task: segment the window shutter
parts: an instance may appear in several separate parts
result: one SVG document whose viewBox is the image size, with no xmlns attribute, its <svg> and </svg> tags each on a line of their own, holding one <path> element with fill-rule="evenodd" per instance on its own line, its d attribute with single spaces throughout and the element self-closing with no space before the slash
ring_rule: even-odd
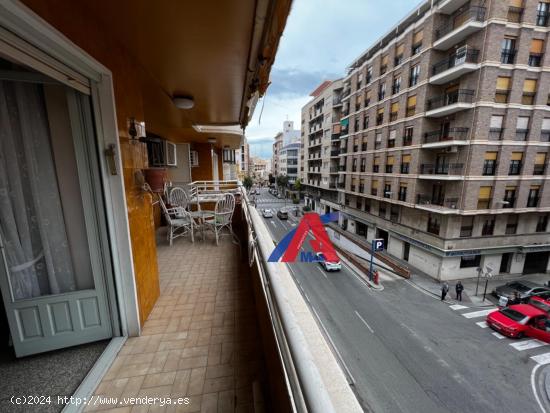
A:
<svg viewBox="0 0 550 413">
<path fill-rule="evenodd" d="M 532 39 L 531 43 L 530 52 L 533 53 L 541 54 L 543 53 L 544 45 L 544 40 L 538 39 Z"/>
<path fill-rule="evenodd" d="M 377 180 L 373 180 L 371 186 L 372 184 L 372 189 L 377 189 L 378 187 L 378 182 Z"/>
<path fill-rule="evenodd" d="M 416 105 L 417 100 L 417 96 L 416 95 L 408 97 L 407 102 L 407 106 L 408 108 L 413 107 L 417 106 Z"/>
<path fill-rule="evenodd" d="M 520 116 L 517 120 L 517 129 L 524 129 L 522 130 L 528 129 L 529 119 L 531 118 L 527 117 Z"/>
<path fill-rule="evenodd" d="M 402 155 L 402 163 L 410 163 L 411 159 L 411 155 L 409 154 L 404 154 L 406 155 Z"/>
<path fill-rule="evenodd" d="M 392 130 L 391 130 L 389 135 L 389 139 L 392 140 L 396 138 L 396 133 L 398 132 L 394 129 Z"/>
<path fill-rule="evenodd" d="M 481 199 L 489 199 L 491 195 L 492 186 L 481 186 L 479 190 L 479 194 L 478 198 Z"/>
<path fill-rule="evenodd" d="M 484 160 L 496 160 L 497 158 L 497 152 L 485 152 Z"/>
<path fill-rule="evenodd" d="M 406 188 L 408 185 L 409 184 L 405 182 L 401 182 L 400 185 L 401 188 Z"/>
<path fill-rule="evenodd" d="M 509 90 L 510 88 L 510 77 L 497 77 L 497 81 L 496 88 L 498 90 Z"/>
<path fill-rule="evenodd" d="M 537 80 L 531 79 L 526 79 L 524 82 L 523 91 L 529 93 L 535 93 L 536 91 L 537 84 Z"/>
<path fill-rule="evenodd" d="M 503 120 L 504 116 L 500 115 L 494 115 L 491 117 L 490 128 L 500 129 L 502 128 Z"/>
<path fill-rule="evenodd" d="M 387 157 L 386 162 L 387 165 L 394 165 L 394 157 L 395 156 L 391 155 Z"/>
<path fill-rule="evenodd" d="M 404 52 L 404 44 L 399 44 L 396 49 L 396 55 L 399 56 L 403 54 Z"/>
<path fill-rule="evenodd" d="M 550 118 L 544 118 L 542 124 L 542 130 L 546 130 L 544 131 L 550 130 Z"/>
<path fill-rule="evenodd" d="M 535 157 L 535 164 L 538 165 L 544 165 L 546 162 L 546 153 L 537 153 Z"/>
<path fill-rule="evenodd" d="M 391 112 L 393 113 L 397 113 L 399 110 L 399 104 L 398 102 L 394 102 L 393 104 L 392 102 L 391 108 Z"/>
<path fill-rule="evenodd" d="M 389 56 L 387 55 L 386 55 L 382 57 L 382 65 L 387 65 L 389 60 Z"/>
<path fill-rule="evenodd" d="M 505 189 L 505 191 L 516 191 L 517 187 L 515 186 L 506 186 Z"/>
<path fill-rule="evenodd" d="M 530 188 L 530 190 L 534 190 L 536 191 L 540 190 L 540 185 L 531 185 Z"/>
<path fill-rule="evenodd" d="M 384 113 L 384 108 L 379 108 L 377 113 L 379 114 L 377 115 L 383 115 Z"/>
<path fill-rule="evenodd" d="M 413 45 L 416 45 L 422 42 L 423 38 L 423 30 L 416 32 L 413 37 Z"/>
<path fill-rule="evenodd" d="M 366 93 L 366 99 L 370 101 L 372 93 L 372 90 L 368 90 Z"/>
<path fill-rule="evenodd" d="M 511 7 L 522 8 L 523 6 L 523 0 L 510 0 L 510 5 Z"/>
<path fill-rule="evenodd" d="M 516 161 L 521 161 L 523 157 L 523 152 L 512 152 L 511 156 L 511 160 Z"/>
</svg>

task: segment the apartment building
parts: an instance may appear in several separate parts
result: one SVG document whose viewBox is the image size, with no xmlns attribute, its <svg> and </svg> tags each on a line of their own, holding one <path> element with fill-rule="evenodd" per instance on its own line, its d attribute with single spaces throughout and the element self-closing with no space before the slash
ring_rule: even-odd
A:
<svg viewBox="0 0 550 413">
<path fill-rule="evenodd" d="M 349 125 L 349 131 L 340 133 L 339 202 L 325 204 L 343 211 L 341 225 L 351 232 L 368 239 L 383 238 L 390 254 L 407 261 L 437 279 L 453 279 L 476 276 L 478 267 L 495 274 L 544 272 L 549 270 L 549 234 L 550 192 L 548 166 L 550 143 L 550 3 L 546 0 L 489 0 L 485 1 L 436 0 L 423 3 L 352 63 L 344 80 L 342 128 Z M 313 171 L 310 180 L 322 184 L 322 176 Z M 307 142 L 317 143 L 310 129 Z"/>
<path fill-rule="evenodd" d="M 283 145 L 283 136 L 282 132 L 280 132 L 275 136 L 274 140 L 272 152 L 272 164 L 273 174 L 277 177 L 280 173 L 279 166 L 279 162 L 280 150 L 282 149 Z"/>
<path fill-rule="evenodd" d="M 237 173 L 238 179 L 242 181 L 244 177 L 249 175 L 249 161 L 250 149 L 249 145 L 246 140 L 246 136 L 242 139 L 244 140 L 240 146 L 236 151 L 236 155 Z"/>
<path fill-rule="evenodd" d="M 285 161 L 285 167 L 281 168 L 281 156 L 284 147 L 300 142 L 300 130 L 294 129 L 294 122 L 287 120 L 283 122 L 283 130 L 275 136 L 273 145 L 272 164 L 273 173 L 275 176 L 280 175 L 285 175 L 287 174 Z M 286 148 L 289 149 L 294 149 L 294 146 Z M 297 176 L 297 171 L 294 175 L 295 180 Z M 293 157 L 294 152 L 291 152 L 291 157 Z M 284 157 L 286 160 L 286 150 Z M 294 170 L 293 164 L 291 170 Z"/>
<path fill-rule="evenodd" d="M 301 133 L 303 157 L 303 168 L 301 174 L 305 189 L 305 203 L 317 211 L 329 211 L 331 207 L 324 202 L 337 203 L 338 197 L 337 186 L 339 178 L 340 133 L 347 133 L 347 124 L 341 126 L 340 121 L 342 114 L 342 78 L 334 81 L 325 81 L 311 93 L 312 99 L 302 109 L 302 116 Z"/>
<path fill-rule="evenodd" d="M 282 147 L 280 151 L 279 158 L 279 174 L 288 176 L 288 182 L 290 185 L 294 184 L 299 176 L 300 162 L 301 142 L 293 142 L 295 143 L 290 143 Z"/>
</svg>

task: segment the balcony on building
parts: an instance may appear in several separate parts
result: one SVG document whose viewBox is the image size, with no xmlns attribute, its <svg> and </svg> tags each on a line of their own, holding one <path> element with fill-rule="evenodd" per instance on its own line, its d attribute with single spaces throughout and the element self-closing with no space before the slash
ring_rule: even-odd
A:
<svg viewBox="0 0 550 413">
<path fill-rule="evenodd" d="M 460 163 L 444 163 L 442 164 L 420 164 L 420 170 L 419 179 L 446 180 L 462 180 L 464 172 L 464 164 Z"/>
<path fill-rule="evenodd" d="M 440 61 L 433 65 L 429 83 L 439 85 L 445 84 L 462 76 L 467 73 L 477 70 L 479 67 L 478 63 L 479 59 L 479 50 L 467 47 L 460 47 L 456 53 Z"/>
<path fill-rule="evenodd" d="M 453 13 L 460 8 L 470 1 L 471 0 L 442 0 L 437 7 L 437 12 L 449 15 Z"/>
<path fill-rule="evenodd" d="M 441 148 L 468 145 L 468 139 L 469 128 L 461 127 L 451 127 L 425 133 L 422 148 Z"/>
<path fill-rule="evenodd" d="M 341 151 L 339 150 L 341 149 L 332 149 L 330 155 L 332 157 L 339 157 Z"/>
<path fill-rule="evenodd" d="M 316 138 L 318 139 L 310 139 L 309 142 L 308 146 L 309 148 L 313 148 L 319 146 L 321 146 L 322 142 L 321 138 Z"/>
<path fill-rule="evenodd" d="M 459 199 L 455 197 L 451 198 L 441 197 L 436 197 L 431 195 L 423 194 L 418 194 L 417 197 L 415 207 L 420 209 L 441 214 L 450 215 L 459 213 L 458 207 L 458 203 Z"/>
<path fill-rule="evenodd" d="M 465 89 L 457 89 L 459 90 L 452 91 L 428 100 L 427 103 L 426 112 L 425 116 L 437 118 L 446 116 L 465 110 L 473 108 L 473 101 L 475 94 L 475 90 Z"/>
<path fill-rule="evenodd" d="M 432 47 L 437 50 L 447 50 L 483 28 L 485 24 L 486 8 L 479 6 L 472 6 L 465 9 L 457 14 L 450 17 L 447 22 L 435 30 L 435 40 Z"/>
<path fill-rule="evenodd" d="M 524 8 L 522 7 L 518 7 L 510 6 L 508 9 L 507 18 L 508 22 L 515 23 L 521 23 L 523 18 Z"/>
</svg>

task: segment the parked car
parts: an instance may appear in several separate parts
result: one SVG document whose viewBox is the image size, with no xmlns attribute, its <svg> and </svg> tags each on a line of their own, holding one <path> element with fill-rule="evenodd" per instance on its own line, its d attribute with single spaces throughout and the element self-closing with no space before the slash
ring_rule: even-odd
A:
<svg viewBox="0 0 550 413">
<path fill-rule="evenodd" d="M 282 210 L 282 209 L 277 211 L 277 217 L 282 220 L 287 220 L 288 218 L 288 212 L 286 210 Z"/>
<path fill-rule="evenodd" d="M 315 254 L 319 263 L 325 270 L 326 271 L 340 271 L 341 269 L 341 262 L 340 260 L 336 261 L 327 261 L 325 258 L 323 253 L 320 252 Z"/>
<path fill-rule="evenodd" d="M 533 296 L 529 298 L 527 303 L 541 310 L 547 312 L 545 313 L 550 314 L 550 294 L 544 294 L 546 295 L 537 296 Z"/>
<path fill-rule="evenodd" d="M 487 317 L 486 321 L 489 326 L 496 331 L 508 337 L 515 338 L 532 337 L 546 342 L 550 342 L 550 320 L 547 313 L 538 308 L 528 304 L 520 304 L 507 307 L 497 311 L 491 312 Z"/>
<path fill-rule="evenodd" d="M 264 209 L 262 212 L 263 217 L 266 218 L 271 218 L 273 217 L 273 213 L 271 209 Z"/>
<path fill-rule="evenodd" d="M 550 288 L 542 286 L 532 282 L 528 281 L 512 281 L 505 284 L 495 288 L 492 293 L 496 298 L 505 297 L 511 300 L 514 298 L 515 293 L 518 293 L 522 302 L 526 302 L 531 296 L 538 295 L 542 293 L 550 292 Z"/>
</svg>

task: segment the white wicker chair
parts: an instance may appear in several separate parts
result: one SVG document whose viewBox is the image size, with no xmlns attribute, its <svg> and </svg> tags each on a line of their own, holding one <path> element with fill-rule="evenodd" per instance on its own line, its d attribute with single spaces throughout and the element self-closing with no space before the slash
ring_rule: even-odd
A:
<svg viewBox="0 0 550 413">
<path fill-rule="evenodd" d="M 189 210 L 189 198 L 187 194 L 183 188 L 176 186 L 169 189 L 169 204 L 173 207 L 181 207 L 186 210 Z"/>
<path fill-rule="evenodd" d="M 215 210 L 212 212 L 203 211 L 203 226 L 205 230 L 211 230 L 214 232 L 216 240 L 216 244 L 219 245 L 219 238 L 222 234 L 223 228 L 229 230 L 229 235 L 236 239 L 236 237 L 232 229 L 232 219 L 235 207 L 235 199 L 234 195 L 230 193 L 227 193 L 216 202 Z"/>
<path fill-rule="evenodd" d="M 191 240 L 194 244 L 194 221 L 188 211 L 181 207 L 167 208 L 160 194 L 158 196 L 160 205 L 168 225 L 167 238 L 171 247 L 174 239 L 183 236 L 190 235 Z"/>
</svg>

